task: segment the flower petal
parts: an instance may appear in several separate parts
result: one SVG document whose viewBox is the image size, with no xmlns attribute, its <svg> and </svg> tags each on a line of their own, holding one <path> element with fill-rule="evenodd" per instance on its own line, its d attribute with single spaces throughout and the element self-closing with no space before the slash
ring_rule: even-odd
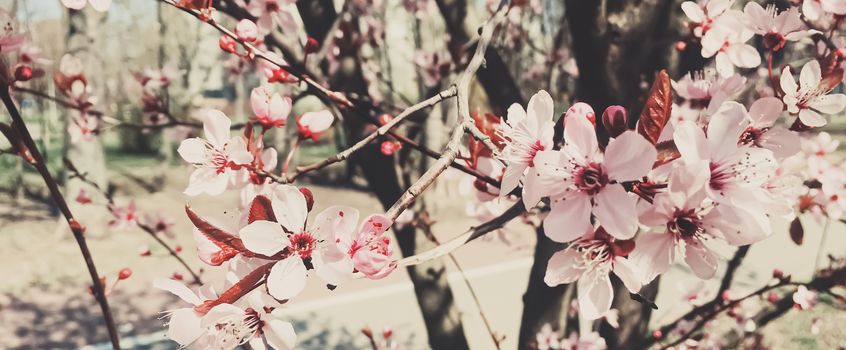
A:
<svg viewBox="0 0 846 350">
<path fill-rule="evenodd" d="M 636 198 L 630 195 L 623 189 L 622 185 L 616 184 L 606 185 L 595 197 L 596 205 L 593 211 L 601 225 L 614 237 L 618 239 L 630 239 L 636 234 L 638 222 L 637 217 Z"/>
<path fill-rule="evenodd" d="M 566 249 L 557 252 L 552 255 L 548 261 L 544 281 L 548 286 L 553 287 L 562 284 L 575 282 L 583 274 L 584 268 L 578 264 L 582 254 L 574 249 Z"/>
<path fill-rule="evenodd" d="M 289 243 L 286 233 L 280 224 L 275 222 L 263 220 L 258 220 L 244 227 L 239 231 L 239 235 L 247 249 L 253 252 L 267 256 L 271 256 L 283 250 Z"/>
<path fill-rule="evenodd" d="M 582 236 L 588 231 L 592 229 L 590 221 L 591 208 L 590 199 L 586 194 L 579 193 L 568 198 L 563 198 L 552 201 L 550 212 L 544 220 L 543 225 L 545 233 L 551 240 L 558 242 L 569 242 Z"/>
<path fill-rule="evenodd" d="M 269 345 L 276 350 L 290 350 L 295 347 L 297 338 L 292 324 L 275 318 L 268 321 L 267 322 L 264 329 L 264 334 Z"/>
<path fill-rule="evenodd" d="M 582 276 L 577 283 L 579 308 L 579 315 L 588 320 L 594 320 L 599 318 L 608 311 L 609 311 L 613 300 L 613 290 L 609 276 L 597 271 L 591 271 Z"/>
<path fill-rule="evenodd" d="M 177 151 L 185 161 L 194 164 L 203 164 L 206 160 L 206 143 L 203 139 L 197 138 L 190 138 L 182 141 Z"/>
<path fill-rule="evenodd" d="M 654 146 L 641 135 L 633 131 L 626 131 L 614 140 L 610 142 L 606 150 L 603 165 L 608 171 L 609 178 L 620 182 L 637 180 L 643 177 L 651 170 L 657 156 L 657 152 Z"/>
<path fill-rule="evenodd" d="M 225 145 L 230 139 L 230 134 L 231 120 L 222 112 L 218 110 L 208 110 L 204 112 L 203 122 L 204 126 L 204 133 L 205 137 L 214 148 L 219 149 L 223 149 Z"/>
<path fill-rule="evenodd" d="M 268 293 L 277 300 L 288 300 L 298 295 L 305 287 L 307 275 L 307 271 L 301 260 L 298 256 L 291 256 L 274 264 L 267 278 L 266 282 Z"/>
<path fill-rule="evenodd" d="M 717 259 L 713 252 L 701 242 L 701 240 L 695 238 L 686 240 L 685 249 L 685 260 L 688 265 L 693 271 L 696 276 L 702 279 L 710 279 L 715 275 L 718 264 Z"/>
</svg>

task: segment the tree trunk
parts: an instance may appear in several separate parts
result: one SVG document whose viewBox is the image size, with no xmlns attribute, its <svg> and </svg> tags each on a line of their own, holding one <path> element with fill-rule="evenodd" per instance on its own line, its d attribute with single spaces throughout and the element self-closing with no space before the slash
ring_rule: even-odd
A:
<svg viewBox="0 0 846 350">
<path fill-rule="evenodd" d="M 523 302 L 524 306 L 522 314 L 518 345 L 518 349 L 536 349 L 535 340 L 543 325 L 548 323 L 554 329 L 561 329 L 566 326 L 561 323 L 568 307 L 565 296 L 569 285 L 561 285 L 554 287 L 549 287 L 544 281 L 548 260 L 556 252 L 564 248 L 564 244 L 557 243 L 549 239 L 545 234 L 542 227 L 537 227 L 537 240 L 534 253 L 534 261 L 530 271 L 528 286 L 523 296 Z M 567 324 L 567 328 L 572 325 Z"/>
</svg>

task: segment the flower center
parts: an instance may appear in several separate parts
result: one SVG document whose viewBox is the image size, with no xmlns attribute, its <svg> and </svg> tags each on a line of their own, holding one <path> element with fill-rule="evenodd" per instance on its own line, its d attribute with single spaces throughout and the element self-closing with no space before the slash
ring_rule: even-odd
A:
<svg viewBox="0 0 846 350">
<path fill-rule="evenodd" d="M 739 141 L 738 145 L 753 145 L 758 147 L 762 147 L 762 137 L 765 132 L 769 130 L 769 128 L 765 128 L 757 129 L 759 128 L 748 127 L 742 134 Z"/>
<path fill-rule="evenodd" d="M 289 237 L 291 250 L 297 254 L 303 259 L 310 258 L 316 245 L 317 241 L 310 232 L 304 231 L 292 235 Z"/>
<path fill-rule="evenodd" d="M 575 177 L 575 183 L 579 190 L 587 192 L 592 195 L 598 193 L 609 181 L 607 174 L 604 173 L 600 164 L 596 163 L 592 163 L 580 167 L 576 170 Z"/>
<path fill-rule="evenodd" d="M 696 236 L 704 232 L 700 218 L 693 209 L 683 211 L 681 210 L 677 210 L 672 221 L 667 223 L 667 230 L 678 238 L 688 238 Z"/>
</svg>

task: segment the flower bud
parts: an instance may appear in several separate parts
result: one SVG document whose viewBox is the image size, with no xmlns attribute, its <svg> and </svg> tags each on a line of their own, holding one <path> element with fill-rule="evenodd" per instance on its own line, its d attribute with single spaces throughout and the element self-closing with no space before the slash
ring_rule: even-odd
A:
<svg viewBox="0 0 846 350">
<path fill-rule="evenodd" d="M 380 125 L 385 125 L 393 119 L 393 116 L 389 115 L 391 114 L 384 113 L 379 116 L 378 121 Z"/>
<path fill-rule="evenodd" d="M 374 338 L 373 337 L 373 332 L 369 326 L 364 326 L 361 330 L 362 334 L 363 334 L 370 339 Z"/>
<path fill-rule="evenodd" d="M 232 38 L 228 36 L 221 36 L 219 40 L 219 47 L 225 52 L 227 52 L 233 54 L 237 53 L 237 46 L 236 41 Z"/>
<path fill-rule="evenodd" d="M 663 338 L 663 334 L 660 330 L 656 330 L 652 332 L 652 337 L 657 340 L 659 340 Z"/>
<path fill-rule="evenodd" d="M 148 246 L 144 245 L 142 246 L 140 246 L 138 250 L 139 255 L 143 257 L 150 256 L 151 254 L 151 252 Z"/>
<path fill-rule="evenodd" d="M 401 145 L 397 142 L 391 141 L 383 141 L 381 145 L 381 152 L 386 156 L 390 156 L 394 154 L 397 150 L 401 149 Z"/>
<path fill-rule="evenodd" d="M 177 253 L 179 253 L 183 250 L 182 249 L 181 245 L 177 245 L 174 247 L 174 251 Z"/>
<path fill-rule="evenodd" d="M 25 65 L 21 65 L 16 68 L 16 69 L 14 73 L 15 79 L 18 81 L 29 81 L 33 76 L 33 71 L 31 67 Z"/>
<path fill-rule="evenodd" d="M 602 123 L 610 137 L 616 137 L 628 130 L 627 121 L 627 113 L 624 107 L 616 105 L 607 107 L 602 116 Z"/>
<path fill-rule="evenodd" d="M 132 275 L 132 271 L 131 269 L 127 267 L 128 268 L 124 268 L 119 271 L 118 278 L 120 280 L 124 280 L 128 278 Z"/>
<path fill-rule="evenodd" d="M 246 19 L 243 19 L 237 23 L 234 31 L 240 40 L 247 42 L 252 42 L 256 41 L 258 34 L 258 28 L 254 22 Z"/>
<path fill-rule="evenodd" d="M 393 332 L 392 328 L 388 327 L 384 327 L 382 332 L 383 338 L 387 340 L 388 339 L 392 337 L 393 333 Z"/>
<path fill-rule="evenodd" d="M 687 45 L 688 44 L 684 41 L 681 40 L 677 41 L 675 45 L 675 49 L 680 52 L 684 51 L 686 49 Z"/>
<path fill-rule="evenodd" d="M 175 280 L 180 281 L 184 279 L 184 277 L 181 273 L 175 272 L 172 273 L 171 279 Z"/>
<path fill-rule="evenodd" d="M 320 48 L 320 45 L 316 39 L 312 37 L 308 37 L 308 38 L 305 45 L 305 52 L 306 54 L 310 54 L 318 52 Z"/>
</svg>

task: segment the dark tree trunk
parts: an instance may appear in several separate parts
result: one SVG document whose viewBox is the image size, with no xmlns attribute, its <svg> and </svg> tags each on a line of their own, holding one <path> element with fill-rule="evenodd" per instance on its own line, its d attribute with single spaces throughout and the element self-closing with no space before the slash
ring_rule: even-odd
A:
<svg viewBox="0 0 846 350">
<path fill-rule="evenodd" d="M 580 73 L 577 85 L 577 98 L 591 104 L 599 114 L 609 105 L 621 105 L 628 108 L 630 116 L 638 116 L 646 93 L 641 86 L 642 80 L 651 80 L 656 70 L 667 67 L 668 63 L 664 58 L 669 57 L 671 40 L 669 25 L 670 14 L 675 2 L 664 0 L 598 0 L 594 1 L 566 0 L 566 14 L 573 41 L 573 50 Z M 605 324 L 600 327 L 600 333 L 607 340 L 609 348 L 630 348 L 648 335 L 647 329 L 652 309 L 631 299 L 627 290 L 619 283 L 615 283 L 615 297 L 613 307 L 620 311 L 620 328 L 613 329 Z M 640 291 L 645 298 L 652 299 L 657 295 L 658 284 L 657 280 Z"/>
</svg>

